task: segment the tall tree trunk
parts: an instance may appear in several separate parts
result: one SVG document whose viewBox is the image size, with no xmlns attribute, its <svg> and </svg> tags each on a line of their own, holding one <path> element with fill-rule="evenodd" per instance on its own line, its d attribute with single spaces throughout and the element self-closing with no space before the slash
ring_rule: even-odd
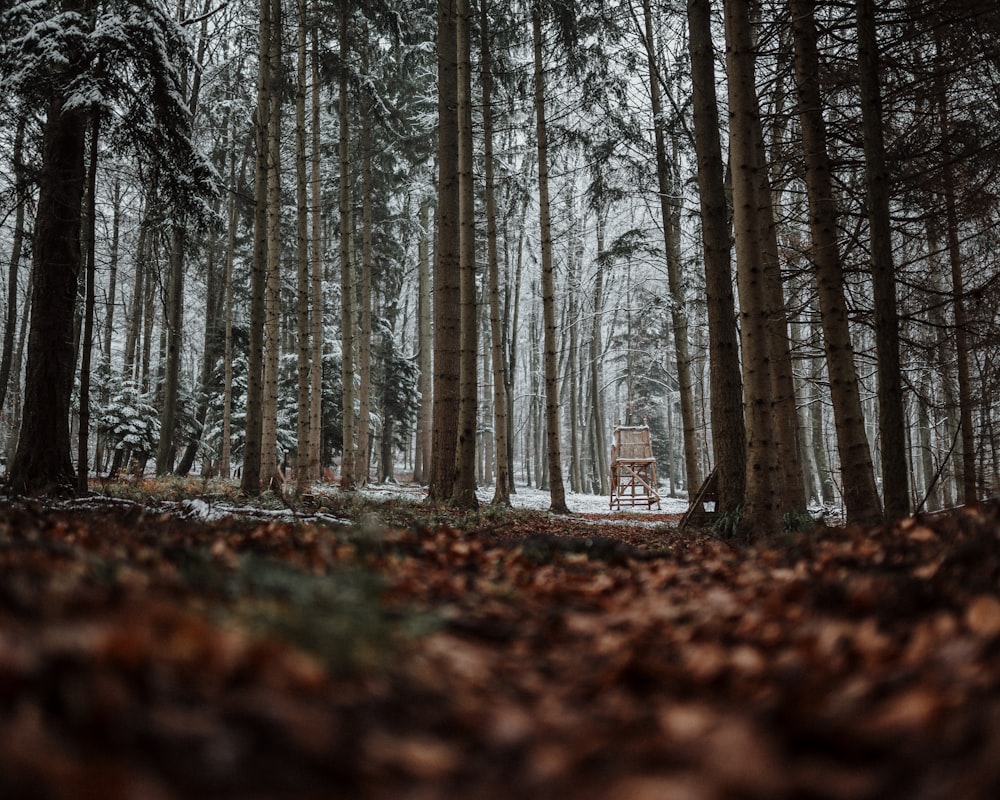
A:
<svg viewBox="0 0 1000 800">
<path fill-rule="evenodd" d="M 507 413 L 508 463 L 513 470 L 515 437 L 514 396 L 519 336 L 510 333 L 519 331 L 521 289 L 523 270 L 524 234 L 527 211 L 527 197 L 521 205 L 521 217 L 517 242 L 517 253 L 514 270 L 513 287 L 509 287 L 509 258 L 507 262 L 508 296 L 505 306 L 505 319 L 509 323 L 504 326 L 506 341 L 505 350 L 507 354 L 505 390 Z M 516 483 L 511 470 L 510 491 L 512 495 L 516 494 Z M 505 235 L 505 242 L 510 240 L 509 235 Z"/>
<path fill-rule="evenodd" d="M 125 340 L 123 375 L 130 380 L 135 380 L 135 365 L 141 340 L 147 266 L 147 243 L 150 224 L 148 214 L 144 210 L 140 212 L 140 221 L 135 254 L 133 292 L 128 312 L 128 327 Z"/>
<path fill-rule="evenodd" d="M 311 394 L 310 299 L 311 295 L 309 249 L 309 217 L 307 175 L 306 99 L 307 89 L 307 0 L 298 0 L 295 125 L 296 143 L 296 266 L 297 286 L 296 328 L 297 344 L 297 441 L 295 473 L 296 477 L 295 488 L 299 496 L 305 491 L 312 476 L 309 470 L 312 431 L 310 410 Z M 311 369 L 321 369 L 321 363 L 317 363 Z"/>
<path fill-rule="evenodd" d="M 12 362 L 12 373 L 10 391 L 10 411 L 8 416 L 11 431 L 16 432 L 20 424 L 22 413 L 21 364 L 23 364 L 25 344 L 28 336 L 28 326 L 31 310 L 31 292 L 28 291 L 19 327 L 16 348 Z M 7 441 L 6 455 L 8 463 L 12 462 L 15 454 L 18 441 L 16 435 L 12 435 Z M 29 286 L 33 284 L 29 276 Z"/>
<path fill-rule="evenodd" d="M 85 219 L 86 277 L 84 324 L 82 335 L 82 352 L 79 393 L 79 421 L 77 491 L 82 494 L 88 493 L 89 485 L 89 450 L 91 367 L 93 346 L 96 264 L 96 174 L 99 150 L 100 112 L 94 109 L 91 114 L 91 131 L 86 193 L 87 210 Z"/>
<path fill-rule="evenodd" d="M 216 363 L 224 354 L 224 296 L 226 289 L 216 264 L 219 248 L 218 236 L 212 232 L 207 240 L 205 310 L 205 323 L 199 384 L 200 392 L 194 415 L 194 429 L 174 470 L 177 475 L 188 475 L 202 445 L 212 389 L 212 372 Z M 210 465 L 210 459 L 203 459 L 203 468 Z M 221 209 L 217 203 L 214 212 L 220 214 Z"/>
<path fill-rule="evenodd" d="M 430 258 L 429 250 L 430 232 L 430 200 L 422 199 L 419 214 L 421 233 L 418 249 L 418 310 L 417 314 L 418 334 L 418 390 L 420 397 L 420 406 L 417 419 L 414 473 L 414 481 L 421 484 L 428 484 L 430 477 L 432 413 L 432 326 Z"/>
<path fill-rule="evenodd" d="M 843 270 L 838 244 L 838 216 L 826 143 L 826 129 L 822 107 L 814 0 L 790 0 L 795 52 L 796 79 L 806 173 L 806 187 L 809 199 L 812 262 L 814 266 L 830 388 L 841 467 L 842 489 L 847 520 L 864 525 L 873 523 L 882 517 L 861 402 L 844 290 Z"/>
<path fill-rule="evenodd" d="M 81 211 L 85 172 L 84 151 L 88 111 L 78 108 L 65 108 L 63 98 L 57 93 L 49 102 L 43 130 L 43 153 L 33 252 L 31 316 L 24 390 L 23 417 L 17 449 L 9 472 L 10 484 L 14 491 L 32 493 L 75 487 L 75 476 L 71 455 L 69 420 L 74 367 L 73 332 L 78 280 L 81 267 L 80 235 Z"/>
<path fill-rule="evenodd" d="M 743 504 L 745 486 L 746 434 L 743 413 L 743 396 L 731 266 L 730 223 L 719 132 L 719 117 L 715 86 L 714 49 L 712 44 L 710 0 L 688 0 L 689 50 L 692 66 L 695 143 L 698 166 L 698 178 L 709 334 L 711 415 L 713 435 L 713 448 L 719 491 L 719 511 L 733 512 Z"/>
<path fill-rule="evenodd" d="M 909 512 L 905 427 L 899 345 L 899 320 L 897 307 L 888 182 L 882 121 L 882 103 L 879 76 L 879 63 L 874 0 L 856 0 L 860 92 L 865 159 L 865 176 L 868 199 L 878 381 L 879 429 L 881 444 L 884 512 L 887 520 L 899 519 Z"/>
<path fill-rule="evenodd" d="M 251 495 L 259 495 L 261 488 L 261 469 L 264 389 L 263 380 L 265 305 L 267 274 L 267 233 L 268 131 L 270 112 L 269 92 L 273 89 L 270 74 L 271 0 L 260 0 L 257 102 L 255 125 L 255 162 L 253 231 L 254 239 L 253 258 L 251 268 L 246 425 L 241 489 Z"/>
<path fill-rule="evenodd" d="M 456 13 L 457 88 L 459 216 L 460 328 L 460 361 L 458 438 L 456 448 L 456 477 L 451 501 L 460 508 L 474 508 L 478 506 L 476 494 L 476 469 L 478 406 L 478 380 L 477 369 L 479 317 L 478 313 L 475 253 L 474 163 L 472 117 L 470 15 L 469 0 L 457 0 Z"/>
<path fill-rule="evenodd" d="M 100 370 L 100 381 L 99 402 L 103 408 L 109 400 L 110 381 L 112 372 L 111 361 L 112 335 L 115 318 L 117 283 L 121 221 L 121 179 L 117 175 L 114 181 L 111 249 L 109 259 L 109 271 L 108 286 L 105 305 L 103 340 L 102 345 L 102 362 Z M 104 462 L 105 437 L 99 435 L 97 443 L 94 469 L 99 472 L 103 470 Z"/>
<path fill-rule="evenodd" d="M 745 497 L 740 527 L 748 538 L 775 534 L 781 529 L 782 501 L 781 494 L 782 472 L 778 456 L 776 428 L 771 406 L 772 382 L 771 378 L 765 256 L 759 214 L 759 172 L 767 167 L 759 162 L 756 131 L 760 124 L 754 77 L 754 58 L 747 0 L 731 0 L 724 5 L 729 93 L 734 218 L 745 393 L 747 444 Z"/>
<path fill-rule="evenodd" d="M 282 346 L 280 337 L 281 303 L 280 285 L 281 257 L 281 114 L 283 75 L 281 55 L 283 23 L 281 13 L 281 0 L 271 0 L 271 42 L 268 56 L 270 61 L 269 74 L 271 85 L 269 96 L 267 207 L 267 273 L 265 291 L 264 353 L 261 454 L 261 469 L 265 487 L 282 488 L 283 480 L 275 478 L 279 467 L 277 443 L 277 420 L 279 365 Z"/>
<path fill-rule="evenodd" d="M 222 438 L 219 465 L 219 476 L 227 480 L 231 474 L 232 393 L 233 385 L 233 272 L 235 255 L 237 226 L 236 199 L 237 174 L 236 165 L 235 126 L 231 125 L 229 130 L 230 158 L 229 185 L 227 216 L 227 241 L 225 259 L 223 288 L 224 296 L 224 341 L 223 360 L 224 366 L 222 424 Z M 248 155 L 244 154 L 240 174 L 245 175 Z"/>
<path fill-rule="evenodd" d="M 141 393 L 146 394 L 151 393 L 151 367 L 153 338 L 155 331 L 155 325 L 157 290 L 160 283 L 159 276 L 159 257 L 156 244 L 156 237 L 151 232 L 147 240 L 148 256 L 143 300 L 141 357 L 137 369 Z"/>
<path fill-rule="evenodd" d="M 755 216 L 763 249 L 765 320 L 768 351 L 767 365 L 771 374 L 771 406 L 774 419 L 778 463 L 782 475 L 780 483 L 780 501 L 782 515 L 802 513 L 806 506 L 805 482 L 801 456 L 799 420 L 787 309 L 781 272 L 774 208 L 774 200 L 758 102 L 755 93 L 754 102 L 758 110 L 751 119 L 759 169 L 756 173 L 757 209 Z"/>
<path fill-rule="evenodd" d="M 578 361 L 579 342 L 578 337 L 578 328 L 579 318 L 577 300 L 579 293 L 579 272 L 583 249 L 578 247 L 578 237 L 575 221 L 570 234 L 573 241 L 567 254 L 568 275 L 567 280 L 568 297 L 566 307 L 566 326 L 563 330 L 568 330 L 568 344 L 566 350 L 566 377 L 564 386 L 568 386 L 569 402 L 568 406 L 570 455 L 568 472 L 571 491 L 581 492 L 579 436 L 577 427 L 580 414 L 577 374 L 579 366 Z M 567 203 L 569 215 L 573 215 L 574 211 L 571 200 Z"/>
<path fill-rule="evenodd" d="M 605 496 L 610 496 L 608 453 L 608 440 L 605 425 L 601 380 L 601 323 L 603 311 L 604 269 L 600 257 L 604 250 L 605 209 L 599 209 L 597 215 L 597 246 L 598 258 L 594 261 L 596 270 L 593 301 L 593 319 L 589 346 L 591 390 L 592 422 L 601 494 Z"/>
<path fill-rule="evenodd" d="M 321 478 L 323 429 L 322 401 L 324 322 L 321 176 L 320 77 L 319 64 L 320 58 L 318 24 L 313 24 L 311 32 L 311 123 L 310 184 L 311 206 L 311 248 L 310 271 L 311 293 L 311 355 L 312 369 L 310 379 L 310 445 L 308 457 L 308 477 L 316 482 Z M 314 0 L 313 9 L 318 21 L 318 0 Z"/>
<path fill-rule="evenodd" d="M 432 501 L 443 502 L 451 499 L 454 488 L 459 415 L 461 354 L 460 300 L 461 302 L 457 109 L 458 105 L 456 15 L 456 0 L 438 0 L 437 64 L 438 68 L 438 113 L 439 125 L 437 235 L 434 274 L 434 307 L 435 328 L 434 345 L 433 430 L 432 457 L 429 496 Z"/>
<path fill-rule="evenodd" d="M 24 172 L 23 153 L 26 119 L 23 114 L 18 116 L 12 154 L 12 163 L 15 181 L 15 215 L 10 265 L 8 275 L 8 299 L 4 325 L 3 348 L 0 358 L 0 413 L 3 410 L 9 384 L 17 319 L 18 274 L 23 251 L 24 211 L 27 200 L 27 183 Z"/>
<path fill-rule="evenodd" d="M 497 216 L 495 189 L 492 96 L 493 82 L 488 0 L 480 0 L 480 43 L 483 116 L 484 163 L 489 303 L 493 389 L 494 447 L 496 464 L 495 489 L 492 501 L 494 505 L 510 506 L 510 466 L 508 458 L 506 382 L 500 297 Z"/>
<path fill-rule="evenodd" d="M 350 50 L 349 25 L 353 7 L 352 0 L 342 0 L 340 26 L 340 65 L 338 111 L 339 125 L 339 187 L 341 294 L 341 339 L 342 421 L 343 435 L 340 486 L 342 490 L 353 491 L 356 487 L 355 467 L 354 370 L 354 288 L 351 238 L 353 234 L 351 221 L 350 172 L 347 58 Z"/>
<path fill-rule="evenodd" d="M 702 482 L 698 457 L 692 374 L 688 326 L 681 272 L 679 231 L 678 189 L 673 175 L 677 165 L 668 161 L 664 128 L 664 115 L 656 53 L 650 0 L 643 0 L 644 26 L 644 43 L 646 51 L 656 156 L 658 190 L 663 230 L 668 282 L 671 299 L 671 318 L 680 402 L 684 448 L 686 485 L 690 493 L 697 491 Z"/>
<path fill-rule="evenodd" d="M 532 5 L 532 23 L 534 46 L 534 95 L 538 160 L 539 206 L 541 237 L 541 296 L 543 309 L 545 388 L 545 410 L 550 502 L 550 511 L 557 513 L 568 513 L 562 471 L 558 374 L 558 347 L 555 313 L 555 288 L 549 196 L 547 127 L 545 111 L 545 83 L 543 65 L 541 12 L 539 0 Z"/>
<path fill-rule="evenodd" d="M 164 371 L 161 401 L 160 438 L 156 456 L 156 474 L 162 475 L 172 471 L 175 448 L 175 437 L 177 402 L 179 388 L 180 354 L 183 337 L 183 322 L 184 252 L 186 240 L 186 232 L 182 223 L 176 223 L 172 229 L 169 259 L 169 271 L 166 313 L 167 353 Z"/>
<path fill-rule="evenodd" d="M 978 502 L 976 456 L 972 409 L 973 404 L 970 373 L 967 311 L 965 304 L 965 292 L 956 197 L 955 178 L 950 153 L 944 166 L 942 190 L 945 202 L 948 250 L 952 282 L 951 286 L 955 331 L 955 347 L 959 410 L 961 431 L 962 497 L 966 505 L 974 505 Z M 948 97 L 943 76 L 939 75 L 935 78 L 941 139 L 948 142 L 951 127 L 949 118 Z M 939 36 L 936 44 L 938 61 L 944 64 Z"/>
<path fill-rule="evenodd" d="M 363 485 L 368 483 L 370 464 L 372 369 L 372 286 L 374 262 L 373 251 L 373 205 L 374 183 L 372 157 L 371 102 L 366 98 L 361 105 L 362 218 L 362 239 L 361 270 L 358 276 L 359 288 L 357 296 L 359 302 L 358 315 L 358 361 L 359 385 L 358 389 L 359 409 L 357 439 L 356 478 Z M 368 72 L 367 56 L 363 56 L 362 71 Z"/>
</svg>

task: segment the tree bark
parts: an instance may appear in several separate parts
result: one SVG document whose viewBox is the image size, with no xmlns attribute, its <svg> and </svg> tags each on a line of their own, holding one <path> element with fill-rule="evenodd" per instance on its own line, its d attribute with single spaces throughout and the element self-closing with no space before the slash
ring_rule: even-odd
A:
<svg viewBox="0 0 1000 800">
<path fill-rule="evenodd" d="M 719 489 L 719 510 L 727 514 L 742 506 L 745 488 L 746 434 L 743 413 L 743 386 L 741 377 L 731 265 L 730 221 L 719 132 L 719 117 L 715 86 L 714 56 L 711 31 L 711 0 L 688 0 L 689 50 L 692 66 L 695 143 L 698 166 L 698 178 L 709 334 L 711 415 L 713 435 L 713 449 Z"/>
<path fill-rule="evenodd" d="M 600 258 L 604 250 L 605 209 L 598 209 L 596 228 L 598 258 L 595 261 L 595 279 L 593 301 L 593 319 L 589 347 L 591 367 L 590 375 L 591 385 L 592 422 L 600 489 L 603 496 L 610 496 L 608 452 L 609 444 L 605 424 L 601 381 L 602 327 L 604 280 L 604 268 Z"/>
<path fill-rule="evenodd" d="M 224 290 L 216 264 L 217 260 L 218 243 L 216 235 L 213 231 L 208 237 L 206 263 L 205 322 L 199 383 L 200 391 L 194 417 L 195 428 L 188 440 L 186 447 L 174 470 L 177 475 L 188 475 L 202 443 L 205 423 L 207 419 L 213 367 L 223 353 L 224 335 L 222 318 L 223 314 L 222 302 Z M 219 213 L 220 209 L 216 203 L 215 213 Z"/>
<path fill-rule="evenodd" d="M 180 354 L 183 337 L 184 252 L 186 241 L 186 231 L 182 223 L 173 225 L 170 244 L 166 315 L 167 350 L 161 398 L 160 438 L 156 456 L 156 475 L 164 475 L 172 470 L 175 450 L 175 438 L 177 399 L 179 390 Z"/>
<path fill-rule="evenodd" d="M 827 149 L 826 128 L 822 110 L 815 12 L 815 0 L 790 0 L 795 53 L 796 80 L 806 174 L 813 262 L 841 468 L 842 489 L 847 521 L 869 526 L 882 517 L 862 408 L 844 291 L 843 269 L 838 243 L 838 216 Z"/>
<path fill-rule="evenodd" d="M 865 159 L 865 179 L 868 199 L 876 347 L 884 513 L 888 521 L 906 516 L 909 511 L 905 426 L 899 346 L 899 328 L 889 202 L 888 174 L 886 167 L 874 0 L 856 0 L 856 10 L 861 106 Z"/>
<path fill-rule="evenodd" d="M 310 479 L 309 462 L 312 435 L 310 407 L 311 401 L 311 369 L 320 369 L 321 363 L 311 367 L 310 326 L 310 302 L 311 296 L 309 246 L 309 213 L 308 200 L 306 112 L 307 78 L 307 0 L 297 0 L 298 13 L 296 61 L 295 133 L 296 137 L 296 284 L 297 296 L 296 319 L 297 355 L 297 404 L 298 408 L 296 438 L 295 490 L 300 497 L 306 490 Z"/>
<path fill-rule="evenodd" d="M 227 241 L 225 258 L 223 290 L 224 294 L 224 338 L 223 359 L 224 363 L 222 429 L 222 438 L 219 465 L 219 476 L 227 480 L 231 474 L 232 393 L 233 383 L 233 273 L 236 243 L 237 222 L 236 207 L 236 169 L 235 126 L 231 125 L 229 133 L 231 147 L 230 154 L 229 189 L 227 207 Z M 240 173 L 245 174 L 248 155 L 244 154 Z"/>
<path fill-rule="evenodd" d="M 25 380 L 22 423 L 17 448 L 8 477 L 15 492 L 32 493 L 72 489 L 76 478 L 71 457 L 69 422 L 74 368 L 73 331 L 78 279 L 81 268 L 81 204 L 84 187 L 85 166 L 84 157 L 87 110 L 64 107 L 63 99 L 58 93 L 49 101 L 43 131 L 43 157 L 34 237 L 31 312 Z"/>
<path fill-rule="evenodd" d="M 434 349 L 433 424 L 432 459 L 429 498 L 437 503 L 451 500 L 454 488 L 458 431 L 461 358 L 460 304 L 461 300 L 458 161 L 456 4 L 454 0 L 438 0 L 437 62 L 438 66 L 438 112 L 439 126 L 437 234 L 434 273 L 434 310 L 435 326 Z"/>
<path fill-rule="evenodd" d="M 311 216 L 311 243 L 310 266 L 311 298 L 311 363 L 312 367 L 310 379 L 310 445 L 308 457 L 308 475 L 310 480 L 319 481 L 322 473 L 322 444 L 323 438 L 322 393 L 324 342 L 324 315 L 322 237 L 321 179 L 320 77 L 319 64 L 320 59 L 318 25 L 313 25 L 311 32 L 311 136 L 310 170 Z M 318 0 L 314 0 L 313 9 L 318 20 Z"/>
<path fill-rule="evenodd" d="M 493 82 L 488 0 L 480 0 L 480 23 L 481 83 L 482 87 L 485 195 L 487 234 L 487 253 L 493 394 L 494 445 L 496 466 L 493 505 L 510 506 L 510 467 L 508 459 L 506 384 L 505 366 L 500 297 L 496 193 L 494 169 L 494 142 L 492 100 Z"/>
<path fill-rule="evenodd" d="M 264 357 L 261 450 L 261 464 L 263 488 L 281 489 L 283 479 L 275 477 L 279 467 L 279 457 L 277 443 L 277 429 L 279 362 L 282 348 L 280 337 L 281 299 L 281 222 L 282 212 L 281 189 L 281 109 L 283 89 L 283 73 L 281 56 L 283 21 L 281 15 L 281 0 L 271 0 L 271 41 L 268 56 L 270 61 L 269 74 L 270 81 L 269 100 L 267 203 L 267 271 L 265 292 Z"/>
<path fill-rule="evenodd" d="M 474 162 L 472 121 L 470 16 L 469 0 L 456 0 L 456 17 L 458 160 L 460 316 L 460 359 L 458 437 L 456 447 L 456 474 L 451 503 L 461 508 L 476 508 L 478 504 L 476 493 L 476 448 L 478 413 L 478 381 L 477 368 L 479 319 L 478 314 L 475 255 L 475 219 L 473 174 Z"/>
<path fill-rule="evenodd" d="M 243 491 L 252 495 L 260 494 L 261 487 L 261 468 L 264 388 L 263 381 L 265 302 L 267 275 L 267 187 L 268 165 L 268 129 L 270 114 L 269 93 L 271 89 L 270 67 L 271 11 L 271 0 L 260 0 L 257 102 L 255 126 L 255 162 L 253 230 L 254 240 L 250 293 L 248 375 L 245 442 L 241 486 Z"/>
<path fill-rule="evenodd" d="M 420 484 L 427 484 L 430 478 L 432 414 L 432 326 L 430 258 L 429 250 L 430 228 L 430 201 L 424 198 L 421 202 L 419 214 L 421 233 L 418 249 L 418 367 L 419 371 L 418 390 L 420 397 L 420 407 L 417 420 L 414 473 L 414 481 Z"/>
<path fill-rule="evenodd" d="M 952 282 L 951 287 L 953 311 L 955 326 L 955 348 L 958 389 L 959 415 L 961 430 L 962 498 L 966 505 L 973 506 L 978 502 L 975 440 L 972 409 L 973 403 L 970 373 L 970 360 L 967 311 L 966 311 L 963 266 L 960 242 L 955 179 L 950 154 L 946 154 L 942 184 L 943 198 L 945 202 L 949 262 Z M 944 77 L 940 75 L 935 78 L 941 140 L 948 142 L 950 131 L 948 97 Z M 943 62 L 940 38 L 936 42 L 938 60 Z"/>
<path fill-rule="evenodd" d="M 102 348 L 102 362 L 100 370 L 100 383 L 99 402 L 103 408 L 107 403 L 109 398 L 110 381 L 112 372 L 111 359 L 112 335 L 115 317 L 118 265 L 120 246 L 121 214 L 121 177 L 116 176 L 114 182 L 112 231 L 108 285 L 105 304 L 104 325 Z M 99 435 L 95 455 L 94 469 L 99 472 L 103 471 L 105 459 L 105 437 Z"/>
<path fill-rule="evenodd" d="M 764 247 L 759 219 L 759 172 L 767 167 L 760 163 L 756 129 L 759 124 L 759 110 L 754 83 L 754 58 L 747 0 L 727 0 L 724 6 L 727 69 L 729 77 L 729 93 L 734 219 L 743 358 L 747 436 L 745 494 L 740 526 L 747 538 L 772 535 L 781 530 L 781 493 L 782 471 L 778 456 L 776 429 L 771 404 L 772 382 L 771 377 Z"/>
<path fill-rule="evenodd" d="M 681 413 L 685 463 L 685 483 L 690 493 L 696 492 L 702 481 L 698 459 L 694 402 L 688 323 L 681 275 L 678 202 L 679 190 L 671 176 L 676 165 L 668 161 L 664 128 L 664 114 L 656 55 L 651 6 L 650 0 L 643 0 L 644 28 L 643 40 L 646 52 L 656 155 L 657 181 L 663 230 L 668 283 L 671 300 L 670 308 Z"/>
<path fill-rule="evenodd" d="M 100 111 L 95 109 L 91 114 L 91 126 L 86 195 L 87 210 L 85 219 L 86 273 L 85 301 L 79 393 L 79 422 L 77 490 L 81 494 L 86 494 L 89 488 L 89 452 L 91 373 L 95 301 L 96 255 L 96 173 L 99 157 Z"/>
<path fill-rule="evenodd" d="M 553 513 L 568 513 L 562 471 L 558 371 L 557 334 L 555 314 L 555 289 L 548 179 L 548 147 L 545 108 L 545 84 L 543 63 L 541 13 L 539 0 L 532 4 L 532 22 L 534 53 L 534 95 L 538 160 L 539 206 L 541 236 L 541 292 L 544 333 L 545 410 L 550 508 Z"/>
<path fill-rule="evenodd" d="M 18 118 L 15 133 L 12 155 L 12 164 L 15 181 L 15 215 L 10 265 L 8 275 L 7 306 L 4 325 L 3 349 L 0 358 L 0 413 L 4 408 L 10 377 L 17 318 L 18 275 L 23 249 L 24 221 L 24 212 L 27 199 L 27 183 L 24 173 L 23 150 L 26 120 L 26 116 L 22 114 Z"/>
<path fill-rule="evenodd" d="M 372 375 L 372 287 L 373 255 L 373 203 L 374 183 L 372 157 L 371 103 L 367 98 L 361 101 L 361 118 L 362 218 L 362 240 L 361 269 L 358 277 L 358 344 L 357 348 L 359 381 L 358 392 L 359 410 L 357 436 L 356 479 L 364 486 L 369 480 L 370 461 L 369 454 L 370 446 Z M 362 70 L 368 72 L 367 56 L 363 56 Z"/>
<path fill-rule="evenodd" d="M 349 26 L 353 3 L 349 0 L 342 0 L 340 24 L 340 65 L 338 111 L 339 125 L 339 180 L 341 315 L 342 430 L 343 434 L 340 485 L 341 490 L 352 491 L 356 488 L 355 466 L 354 371 L 354 280 L 351 215 L 349 131 L 347 58 L 350 50 Z"/>
</svg>

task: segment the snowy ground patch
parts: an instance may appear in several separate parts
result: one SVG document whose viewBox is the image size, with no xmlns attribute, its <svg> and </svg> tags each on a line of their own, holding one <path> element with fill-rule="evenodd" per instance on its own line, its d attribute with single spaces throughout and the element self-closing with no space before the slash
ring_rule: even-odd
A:
<svg viewBox="0 0 1000 800">
<path fill-rule="evenodd" d="M 624 514 L 682 514 L 687 510 L 688 500 L 683 495 L 675 498 L 661 497 L 661 509 L 649 509 L 644 506 L 626 507 L 620 511 L 610 509 L 608 496 L 567 492 L 566 497 L 567 505 L 572 513 L 607 516 L 609 522 L 620 516 L 625 522 Z M 365 495 L 379 499 L 399 498 L 421 503 L 427 496 L 427 488 L 414 484 L 382 484 L 368 486 L 361 490 Z M 550 492 L 534 488 L 518 486 L 516 494 L 511 495 L 512 507 L 520 509 L 547 510 L 551 503 Z M 482 505 L 488 504 L 493 499 L 494 486 L 482 486 L 477 491 L 477 497 Z M 634 517 L 627 521 L 634 525 Z"/>
</svg>

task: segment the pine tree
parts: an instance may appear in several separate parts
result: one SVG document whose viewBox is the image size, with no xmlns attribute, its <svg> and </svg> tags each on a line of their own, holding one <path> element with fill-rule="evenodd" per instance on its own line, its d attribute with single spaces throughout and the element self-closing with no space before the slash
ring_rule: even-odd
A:
<svg viewBox="0 0 1000 800">
<path fill-rule="evenodd" d="M 795 50 L 796 79 L 806 173 L 806 186 L 809 197 L 809 218 L 812 241 L 811 257 L 815 270 L 821 319 L 841 466 L 841 481 L 847 520 L 868 525 L 878 520 L 881 513 L 861 402 L 847 313 L 842 266 L 837 238 L 838 224 L 822 109 L 818 52 L 813 0 L 790 0 Z"/>
<path fill-rule="evenodd" d="M 62 1 L 14 5 L 1 18 L 3 90 L 45 110 L 39 193 L 36 215 L 31 312 L 21 438 L 8 476 L 17 491 L 36 492 L 73 486 L 76 478 L 70 455 L 69 421 L 74 365 L 73 331 L 77 281 L 81 270 L 81 211 L 85 177 L 84 146 L 88 115 L 97 97 L 124 110 L 108 133 L 110 140 L 144 156 L 151 165 L 171 165 L 162 182 L 163 199 L 177 210 L 185 209 L 196 222 L 209 216 L 204 201 L 214 192 L 211 171 L 190 139 L 190 114 L 183 104 L 178 65 L 190 57 L 187 38 L 176 21 L 157 2 L 112 3 L 101 12 L 118 14 L 115 25 L 94 26 L 97 5 L 87 0 Z"/>
</svg>

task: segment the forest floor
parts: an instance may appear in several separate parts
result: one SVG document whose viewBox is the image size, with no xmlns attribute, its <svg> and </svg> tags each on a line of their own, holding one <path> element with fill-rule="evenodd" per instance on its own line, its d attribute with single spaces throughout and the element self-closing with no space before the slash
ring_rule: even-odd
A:
<svg viewBox="0 0 1000 800">
<path fill-rule="evenodd" d="M 538 510 L 484 511 L 461 516 L 411 501 L 315 494 L 310 508 L 286 519 L 242 513 L 232 496 L 149 485 L 64 504 L 12 499 L 0 501 L 0 796 L 6 800 L 282 798 L 723 800 L 727 798 L 984 798 L 1000 797 L 1000 506 L 925 516 L 870 530 L 820 527 L 742 548 L 703 531 L 677 530 L 677 513 L 582 514 L 560 518 Z"/>
</svg>

